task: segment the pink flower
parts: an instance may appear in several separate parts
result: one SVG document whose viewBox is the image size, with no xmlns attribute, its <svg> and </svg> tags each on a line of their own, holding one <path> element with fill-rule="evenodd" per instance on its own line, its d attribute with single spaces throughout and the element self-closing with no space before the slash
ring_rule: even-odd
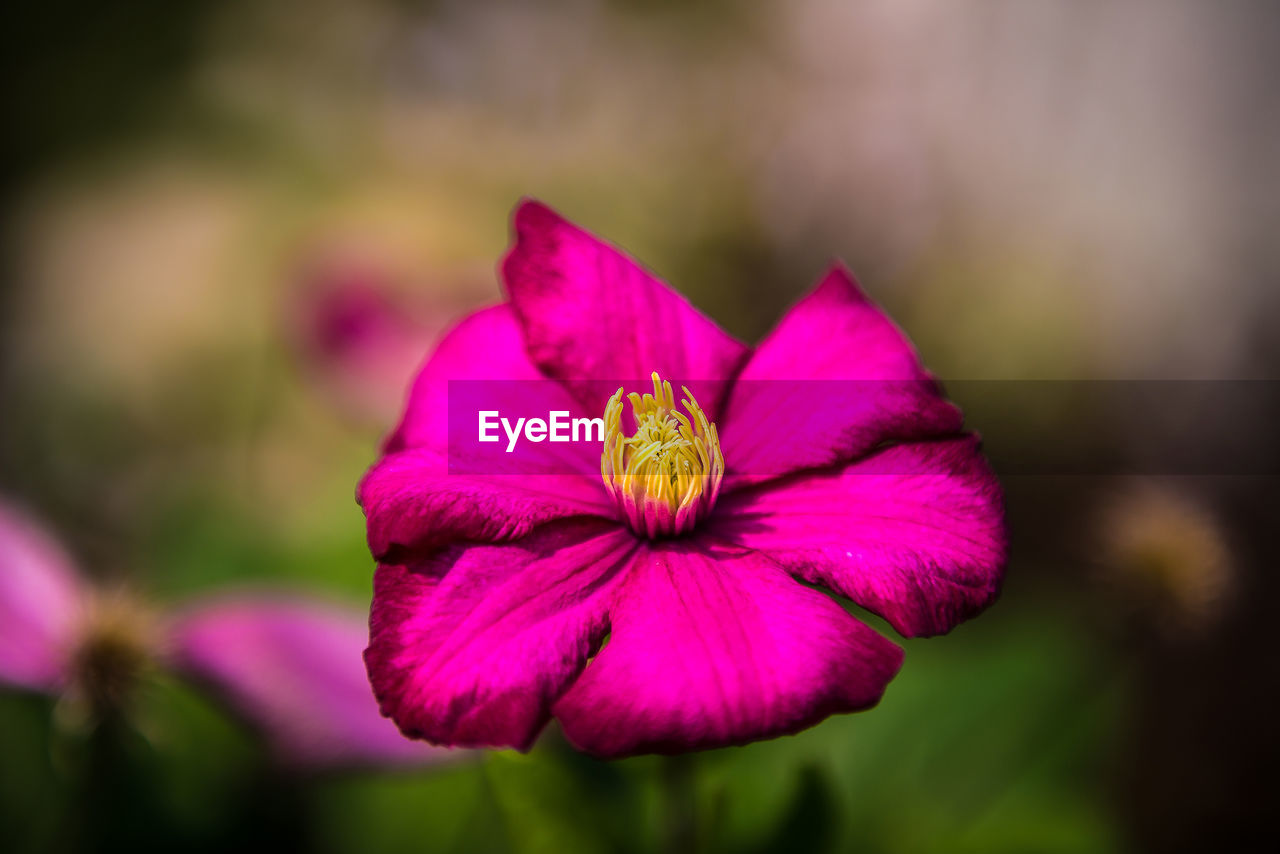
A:
<svg viewBox="0 0 1280 854">
<path fill-rule="evenodd" d="M 403 739 L 378 713 L 358 655 L 367 635 L 360 616 L 328 603 L 277 594 L 241 594 L 190 604 L 167 615 L 157 615 L 123 592 L 93 589 L 81 575 L 59 544 L 22 513 L 0 501 L 0 683 L 59 696 L 90 710 L 126 706 L 131 687 L 155 665 L 166 665 L 208 687 L 268 737 L 269 744 L 284 761 L 311 766 L 423 763 L 447 754 Z"/>
<path fill-rule="evenodd" d="M 999 593 L 1006 553 L 1001 490 L 972 437 L 898 329 L 863 295 L 845 268 L 836 265 L 754 350 L 735 340 L 637 263 L 537 202 L 524 201 L 515 212 L 515 242 L 502 267 L 510 302 L 472 314 L 444 338 L 417 378 L 403 419 L 358 489 L 377 569 L 366 665 L 382 710 L 408 735 L 439 744 L 528 748 L 553 715 L 576 747 L 602 757 L 711 748 L 796 732 L 829 716 L 874 706 L 902 662 L 902 649 L 853 617 L 817 585 L 879 614 L 904 636 L 941 634 L 989 605 Z M 482 380 L 511 413 L 562 411 L 606 421 L 605 444 L 543 444 L 528 452 L 473 458 L 488 449 L 462 442 L 459 389 Z M 652 395 L 611 393 L 619 384 L 638 390 L 653 382 Z"/>
<path fill-rule="evenodd" d="M 394 419 L 402 402 L 404 388 L 421 362 L 422 353 L 436 337 L 454 311 L 445 305 L 420 304 L 397 298 L 394 277 L 375 262 L 337 256 L 322 256 L 306 266 L 296 303 L 290 307 L 291 337 L 306 371 L 341 413 L 382 430 Z"/>
</svg>

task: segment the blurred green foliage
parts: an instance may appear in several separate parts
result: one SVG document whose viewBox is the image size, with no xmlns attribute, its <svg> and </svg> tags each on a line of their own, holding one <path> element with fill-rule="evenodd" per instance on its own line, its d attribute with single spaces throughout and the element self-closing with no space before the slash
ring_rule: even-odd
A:
<svg viewBox="0 0 1280 854">
<path fill-rule="evenodd" d="M 461 757 L 456 764 L 419 772 L 345 772 L 306 776 L 271 764 L 249 733 L 222 716 L 197 693 L 167 680 L 149 686 L 131 719 L 89 736 L 58 731 L 46 699 L 8 695 L 0 697 L 0 723 L 6 760 L 0 770 L 0 844 L 12 851 L 48 851 L 72 838 L 123 845 L 139 842 L 213 851 L 243 840 L 273 837 L 312 851 L 650 852 L 668 850 L 682 806 L 672 802 L 672 771 L 687 778 L 675 784 L 675 797 L 688 797 L 696 849 L 704 851 L 1111 851 L 1121 847 L 1105 782 L 1124 698 L 1124 662 L 1108 662 L 1085 626 L 1035 604 L 1016 581 L 1001 607 L 946 639 L 907 641 L 907 662 L 880 705 L 867 713 L 837 717 L 797 736 L 687 757 L 644 757 L 606 764 L 575 753 L 552 726 L 528 756 L 507 752 Z M 221 537 L 206 534 L 189 525 L 189 560 L 256 559 L 248 544 L 237 554 L 202 554 Z M 322 577 L 342 562 L 337 553 L 297 553 L 284 562 L 314 560 Z M 102 801 L 86 811 L 84 797 Z"/>
</svg>

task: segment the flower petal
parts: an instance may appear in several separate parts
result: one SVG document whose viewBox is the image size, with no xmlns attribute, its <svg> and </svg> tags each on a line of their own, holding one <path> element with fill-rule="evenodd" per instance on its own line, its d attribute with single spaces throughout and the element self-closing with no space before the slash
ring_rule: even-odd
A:
<svg viewBox="0 0 1280 854">
<path fill-rule="evenodd" d="M 827 273 L 818 287 L 792 309 L 752 355 L 740 373 L 729 396 L 720 433 L 729 478 L 726 489 L 799 470 L 825 466 L 854 459 L 887 440 L 904 440 L 952 434 L 961 429 L 961 412 L 945 399 L 902 332 L 862 293 L 848 271 L 838 264 Z"/>
<path fill-rule="evenodd" d="M 998 595 L 1005 565 L 1007 546 L 1000 484 L 982 456 L 977 438 L 968 437 L 895 446 L 838 470 L 800 475 L 721 498 L 712 532 L 734 543 L 764 551 L 800 578 L 822 584 L 885 618 L 904 636 L 941 634 L 987 607 Z"/>
<path fill-rule="evenodd" d="M 368 635 L 362 615 L 330 604 L 298 598 L 244 594 L 196 606 L 176 619 L 172 630 L 174 664 L 226 696 L 233 706 L 268 737 L 273 748 L 287 760 L 308 765 L 408 764 L 439 761 L 451 754 L 405 739 L 378 711 L 360 656 Z"/>
<path fill-rule="evenodd" d="M 525 408 L 529 402 L 522 397 L 537 396 L 536 403 L 543 413 L 555 409 L 577 410 L 573 400 L 533 364 L 526 353 L 522 330 L 510 306 L 504 304 L 480 310 L 468 316 L 444 336 L 415 379 L 402 421 L 385 443 L 384 451 L 388 453 L 408 448 L 423 447 L 431 449 L 443 456 L 447 451 L 449 435 L 449 382 L 503 380 L 503 394 L 523 396 L 508 402 L 512 411 Z"/>
<path fill-rule="evenodd" d="M 453 542 L 494 542 L 521 538 L 538 526 L 552 520 L 586 515 L 612 518 L 617 511 L 609 501 L 597 471 L 590 475 L 536 472 L 519 475 L 450 474 L 446 461 L 430 450 L 416 449 L 386 456 L 372 467 L 358 487 L 357 498 L 366 513 L 369 547 L 377 560 L 399 561 L 411 555 L 424 554 Z"/>
<path fill-rule="evenodd" d="M 849 615 L 832 598 L 797 583 L 763 555 L 737 550 L 707 551 L 688 544 L 653 545 L 635 557 L 634 565 L 611 610 L 612 633 L 607 643 L 554 709 L 571 743 L 597 756 L 614 757 L 645 752 L 678 752 L 730 745 L 795 732 L 834 714 L 873 706 L 901 664 L 901 649 Z"/>
<path fill-rule="evenodd" d="M 550 716 L 550 706 L 582 668 L 604 634 L 609 595 L 639 544 L 616 523 L 580 521 L 547 527 L 512 545 L 456 547 L 414 567 L 381 564 L 376 574 L 369 649 L 365 652 L 369 675 L 384 714 L 394 719 L 405 734 L 440 744 L 528 748 Z"/>
<path fill-rule="evenodd" d="M 569 222 L 538 201 L 525 200 L 514 215 L 515 243 L 502 265 L 511 303 L 522 323 L 529 355 L 546 374 L 565 382 L 593 415 L 599 415 L 618 381 L 643 385 L 654 370 L 677 387 L 686 383 L 714 421 L 723 388 L 747 354 L 748 348 L 728 335 L 671 288 L 620 251 Z M 611 389 L 600 381 L 615 381 Z"/>
<path fill-rule="evenodd" d="M 400 549 L 429 550 L 457 540 L 490 541 L 518 538 L 548 520 L 583 514 L 611 516 L 615 513 L 599 478 L 599 452 L 587 443 L 527 443 L 515 453 L 504 453 L 505 437 L 495 444 L 479 445 L 475 440 L 479 410 L 493 409 L 512 419 L 559 410 L 580 414 L 576 403 L 559 384 L 544 377 L 526 356 L 519 324 L 507 305 L 474 312 L 445 337 L 417 377 L 402 422 L 385 444 L 387 455 L 372 467 L 359 486 L 356 497 L 366 512 L 370 547 L 377 559 L 396 559 Z"/>
<path fill-rule="evenodd" d="M 57 689 L 62 680 L 66 661 L 83 611 L 85 592 L 82 581 L 71 560 L 57 542 L 22 512 L 0 501 L 0 681 L 32 689 L 46 691 Z"/>
</svg>

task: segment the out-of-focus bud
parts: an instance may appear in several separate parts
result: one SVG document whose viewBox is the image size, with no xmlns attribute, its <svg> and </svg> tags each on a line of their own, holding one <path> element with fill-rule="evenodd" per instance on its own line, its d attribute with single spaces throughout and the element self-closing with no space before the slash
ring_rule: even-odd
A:
<svg viewBox="0 0 1280 854">
<path fill-rule="evenodd" d="M 385 429 L 391 425 L 414 373 L 433 341 L 454 312 L 423 297 L 409 298 L 395 276 L 370 259 L 329 254 L 305 265 L 293 312 L 295 346 L 304 363 L 304 369 L 343 416 L 359 424 Z"/>
<path fill-rule="evenodd" d="M 1105 504 L 1100 527 L 1103 563 L 1109 580 L 1160 628 L 1170 631 L 1205 628 L 1218 618 L 1231 587 L 1232 571 L 1230 555 L 1219 523 L 1198 497 L 1169 483 L 1146 481 L 1131 484 Z"/>
</svg>

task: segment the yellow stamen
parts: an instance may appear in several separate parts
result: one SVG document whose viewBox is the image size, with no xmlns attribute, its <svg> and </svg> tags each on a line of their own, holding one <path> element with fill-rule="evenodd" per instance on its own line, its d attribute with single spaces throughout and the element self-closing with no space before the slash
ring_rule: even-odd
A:
<svg viewBox="0 0 1280 854">
<path fill-rule="evenodd" d="M 715 425 L 709 421 L 687 387 L 682 387 L 682 404 L 688 415 L 677 410 L 671 384 L 652 373 L 653 395 L 628 394 L 636 429 L 630 437 L 622 434 L 623 388 L 619 388 L 606 405 L 604 414 L 605 436 L 601 467 L 604 484 L 636 532 L 651 538 L 682 533 L 691 529 L 714 505 L 724 473 L 724 464 Z"/>
</svg>

